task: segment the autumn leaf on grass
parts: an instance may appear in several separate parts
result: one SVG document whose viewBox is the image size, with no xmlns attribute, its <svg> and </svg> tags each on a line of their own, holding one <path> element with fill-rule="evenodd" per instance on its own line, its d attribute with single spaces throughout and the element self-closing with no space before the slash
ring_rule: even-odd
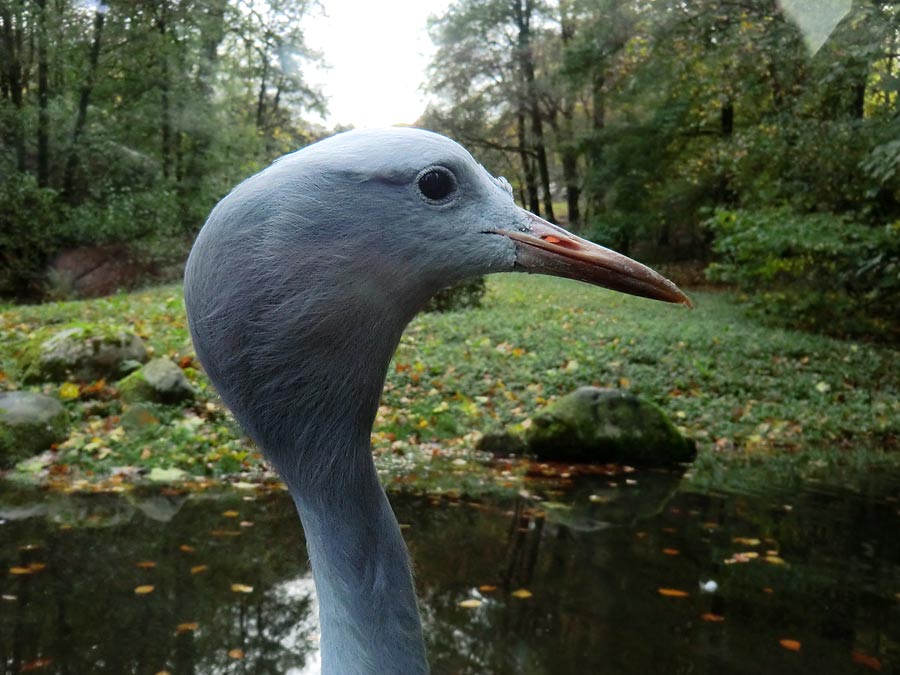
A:
<svg viewBox="0 0 900 675">
<path fill-rule="evenodd" d="M 68 400 L 77 399 L 80 394 L 80 388 L 78 384 L 70 382 L 66 382 L 60 386 L 59 393 L 60 398 Z"/>
<path fill-rule="evenodd" d="M 688 592 L 683 590 L 670 588 L 658 588 L 658 593 L 663 596 L 668 597 L 684 598 L 689 596 Z"/>
<path fill-rule="evenodd" d="M 197 574 L 205 572 L 208 570 L 208 566 L 204 564 L 200 565 L 193 566 L 190 570 L 191 574 Z"/>
<path fill-rule="evenodd" d="M 468 609 L 480 607 L 482 605 L 482 601 L 477 599 L 467 599 L 459 603 L 459 606 Z"/>
<path fill-rule="evenodd" d="M 801 642 L 793 639 L 784 638 L 779 640 L 779 644 L 784 648 L 788 650 L 796 652 L 800 651 L 801 647 Z"/>
<path fill-rule="evenodd" d="M 140 595 L 144 595 L 149 594 L 153 592 L 156 586 L 150 585 L 141 585 L 134 588 L 134 593 Z"/>
<path fill-rule="evenodd" d="M 237 583 L 233 583 L 231 586 L 231 590 L 234 592 L 245 593 L 252 593 L 254 589 L 253 586 Z"/>
<path fill-rule="evenodd" d="M 519 589 L 512 592 L 511 595 L 519 599 L 524 599 L 531 598 L 533 594 L 526 589 Z"/>
<path fill-rule="evenodd" d="M 852 660 L 856 663 L 876 672 L 880 672 L 882 669 L 882 665 L 879 659 L 875 657 L 858 650 L 853 650 L 852 655 Z"/>
<path fill-rule="evenodd" d="M 228 651 L 228 655 L 230 658 L 239 660 L 244 658 L 244 654 L 243 650 L 235 648 Z"/>
</svg>

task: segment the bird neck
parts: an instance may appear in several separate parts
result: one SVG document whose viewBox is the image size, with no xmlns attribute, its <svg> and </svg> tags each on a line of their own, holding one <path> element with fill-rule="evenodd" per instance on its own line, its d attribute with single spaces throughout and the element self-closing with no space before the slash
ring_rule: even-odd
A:
<svg viewBox="0 0 900 675">
<path fill-rule="evenodd" d="M 343 472 L 338 485 L 301 495 L 292 490 L 304 530 L 318 597 L 323 674 L 371 675 L 389 672 L 410 675 L 428 672 L 421 625 L 407 550 L 397 521 L 381 486 L 367 445 L 364 453 L 353 453 L 357 465 Z"/>
</svg>

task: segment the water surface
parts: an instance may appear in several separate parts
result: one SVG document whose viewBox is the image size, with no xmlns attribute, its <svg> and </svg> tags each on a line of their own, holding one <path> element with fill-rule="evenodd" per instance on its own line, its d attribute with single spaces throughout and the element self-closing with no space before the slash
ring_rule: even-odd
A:
<svg viewBox="0 0 900 675">
<path fill-rule="evenodd" d="M 476 674 L 831 673 L 900 672 L 900 479 L 874 475 L 861 490 L 809 487 L 796 491 L 701 495 L 678 490 L 678 477 L 658 472 L 581 480 L 566 491 L 501 503 L 392 497 L 413 557 L 433 670 L 438 674 Z M 162 491 L 73 496 L 19 491 L 0 485 L 0 671 L 7 673 L 115 674 L 318 673 L 316 605 L 300 527 L 288 496 L 281 491 L 193 495 Z M 478 607 L 459 606 L 465 600 L 480 600 Z"/>
</svg>

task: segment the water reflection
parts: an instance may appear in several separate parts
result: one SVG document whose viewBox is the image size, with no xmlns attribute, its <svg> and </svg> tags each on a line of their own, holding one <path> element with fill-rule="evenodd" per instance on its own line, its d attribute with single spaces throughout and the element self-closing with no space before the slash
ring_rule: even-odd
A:
<svg viewBox="0 0 900 675">
<path fill-rule="evenodd" d="M 900 568 L 897 483 L 870 485 L 868 496 L 844 490 L 813 490 L 776 496 L 671 494 L 678 477 L 646 473 L 622 478 L 585 481 L 567 493 L 498 505 L 406 498 L 393 500 L 414 558 L 432 664 L 436 674 L 699 673 L 825 673 L 894 672 L 900 665 Z M 0 516 L 0 662 L 5 672 L 88 673 L 318 673 L 316 602 L 300 530 L 291 502 L 283 493 L 214 496 L 165 493 L 69 497 L 18 493 L 4 487 Z M 686 598 L 660 595 L 660 588 L 687 592 Z M 702 593 L 699 583 L 714 579 L 715 593 Z M 781 646 L 783 638 L 800 642 L 799 652 Z M 478 608 L 459 607 L 466 598 L 482 601 Z M 139 586 L 154 586 L 150 593 L 135 594 Z"/>
</svg>

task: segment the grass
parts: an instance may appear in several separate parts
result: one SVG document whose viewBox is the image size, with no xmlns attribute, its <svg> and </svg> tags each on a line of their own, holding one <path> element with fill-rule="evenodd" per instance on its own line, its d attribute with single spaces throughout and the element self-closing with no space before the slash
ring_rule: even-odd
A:
<svg viewBox="0 0 900 675">
<path fill-rule="evenodd" d="M 391 367 L 373 434 L 373 446 L 381 475 L 392 486 L 428 491 L 470 492 L 497 487 L 514 490 L 523 471 L 519 464 L 495 465 L 473 449 L 478 435 L 522 422 L 548 402 L 584 383 L 629 389 L 658 403 L 700 447 L 691 478 L 696 487 L 722 486 L 754 474 L 761 480 L 819 476 L 841 480 L 842 473 L 900 464 L 900 353 L 888 348 L 766 327 L 747 317 L 730 293 L 696 292 L 694 311 L 604 291 L 565 280 L 507 274 L 490 280 L 482 309 L 418 316 L 406 331 Z M 170 286 L 93 301 L 6 307 L 0 313 L 0 388 L 18 389 L 15 355 L 41 327 L 77 320 L 131 325 L 155 352 L 182 361 L 200 396 L 189 408 L 156 408 L 148 425 L 129 426 L 113 382 L 74 389 L 61 383 L 35 388 L 64 398 L 74 420 L 71 436 L 58 450 L 27 467 L 38 479 L 75 486 L 153 469 L 178 469 L 195 476 L 267 477 L 263 462 L 227 416 L 200 371 L 182 360 L 191 354 L 179 287 Z"/>
</svg>

